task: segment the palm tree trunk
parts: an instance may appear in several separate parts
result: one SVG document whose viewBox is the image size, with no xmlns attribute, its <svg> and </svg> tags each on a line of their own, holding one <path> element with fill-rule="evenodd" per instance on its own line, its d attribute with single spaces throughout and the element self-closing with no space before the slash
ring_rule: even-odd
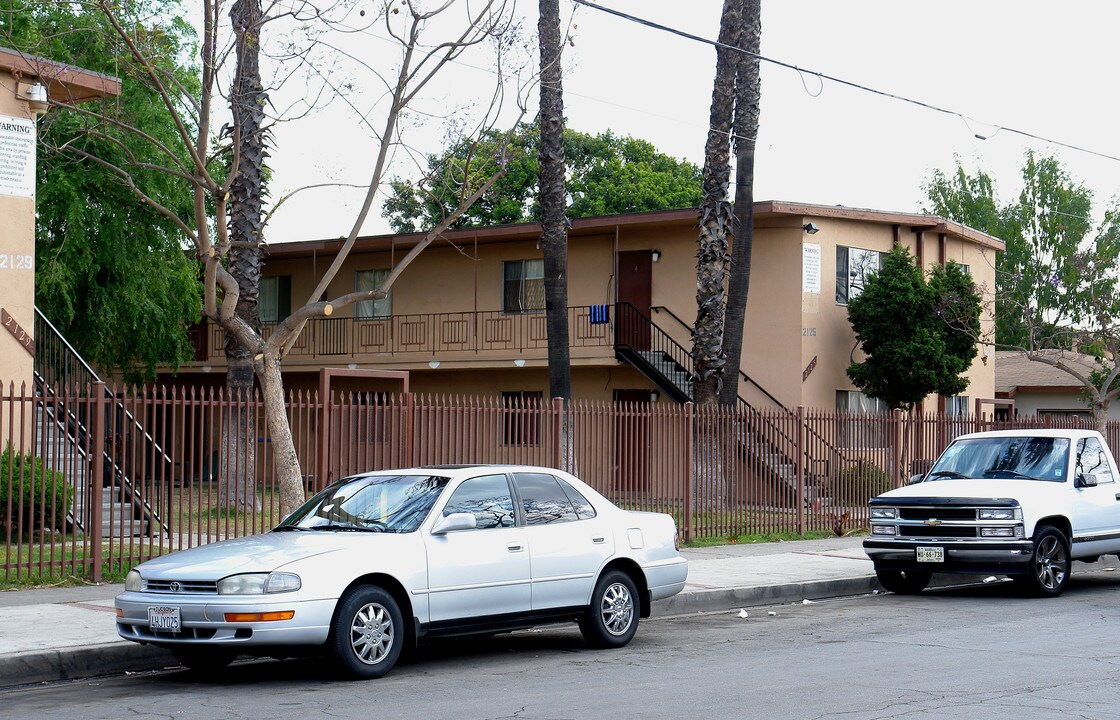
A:
<svg viewBox="0 0 1120 720">
<path fill-rule="evenodd" d="M 236 176 L 231 186 L 229 213 L 230 236 L 234 245 L 229 254 L 229 270 L 237 280 L 239 291 L 236 314 L 253 328 L 259 337 L 261 329 L 258 310 L 261 269 L 261 242 L 264 181 L 265 139 L 263 135 L 264 106 L 267 101 L 260 78 L 259 55 L 261 13 L 260 0 L 237 0 L 230 11 L 231 22 L 237 41 L 238 64 L 230 99 L 235 137 Z M 223 428 L 219 502 L 223 505 L 256 509 L 258 505 L 255 484 L 255 437 L 252 414 L 243 407 L 229 412 Z M 226 337 L 225 352 L 228 364 L 226 384 L 231 402 L 243 402 L 253 397 L 253 350 L 243 347 L 231 334 Z"/>
<path fill-rule="evenodd" d="M 549 388 L 551 398 L 562 398 L 566 409 L 571 397 L 571 379 L 569 347 L 567 280 L 567 231 L 565 165 L 563 134 L 564 129 L 559 4 L 558 0 L 540 0 L 538 25 L 541 71 L 540 102 L 539 193 L 542 223 L 542 245 L 544 258 L 544 283 L 548 345 Z M 561 464 L 570 469 L 572 461 L 570 434 L 565 411 L 561 431 Z"/>
<path fill-rule="evenodd" d="M 758 54 L 760 50 L 761 20 L 761 0 L 743 0 L 743 28 L 739 40 L 739 48 L 755 56 L 739 55 L 735 92 L 734 144 L 736 159 L 736 184 L 731 265 L 724 328 L 724 348 L 727 362 L 719 397 L 720 404 L 733 406 L 738 398 L 739 373 L 745 328 L 745 312 L 749 289 L 753 240 L 753 188 L 756 138 L 758 130 L 760 107 L 760 79 Z"/>
</svg>

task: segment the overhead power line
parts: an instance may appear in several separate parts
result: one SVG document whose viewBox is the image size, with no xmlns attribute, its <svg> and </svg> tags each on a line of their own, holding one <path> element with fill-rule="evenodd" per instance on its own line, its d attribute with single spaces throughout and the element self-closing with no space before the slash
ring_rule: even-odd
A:
<svg viewBox="0 0 1120 720">
<path fill-rule="evenodd" d="M 852 81 L 758 54 L 684 31 L 585 0 L 573 0 L 576 4 L 584 6 L 657 30 L 673 34 L 700 43 L 740 53 L 777 66 L 793 70 L 802 75 L 810 75 L 861 91 L 920 107 L 935 112 L 957 117 L 964 121 L 977 139 L 985 140 L 1002 131 L 1106 159 L 1120 162 L 1120 157 L 1007 126 L 981 121 L 956 111 L 919 100 L 877 89 Z M 969 120 L 996 128 L 991 134 L 983 135 L 971 130 Z"/>
</svg>

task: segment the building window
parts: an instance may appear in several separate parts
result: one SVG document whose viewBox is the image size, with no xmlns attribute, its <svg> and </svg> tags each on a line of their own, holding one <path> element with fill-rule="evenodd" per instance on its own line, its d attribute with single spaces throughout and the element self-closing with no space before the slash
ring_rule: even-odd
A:
<svg viewBox="0 0 1120 720">
<path fill-rule="evenodd" d="M 888 446 L 890 416 L 888 415 L 889 407 L 881 400 L 872 398 L 858 391 L 836 390 L 836 407 L 840 412 L 837 425 L 839 446 L 846 448 L 879 448 Z"/>
<path fill-rule="evenodd" d="M 505 445 L 540 445 L 540 416 L 543 399 L 543 391 L 507 391 L 502 393 L 503 419 L 503 439 Z"/>
<path fill-rule="evenodd" d="M 856 248 L 837 246 L 836 251 L 836 305 L 847 305 L 850 300 L 858 296 L 863 291 L 867 278 L 882 268 L 882 260 L 884 253 Z"/>
<path fill-rule="evenodd" d="M 545 309 L 543 274 L 543 259 L 507 261 L 503 263 L 504 275 L 503 300 L 503 312 L 512 313 L 541 312 Z"/>
<path fill-rule="evenodd" d="M 945 414 L 947 418 L 947 428 L 950 440 L 973 430 L 970 426 L 970 397 L 962 395 L 957 396 L 945 397 Z"/>
<path fill-rule="evenodd" d="M 360 319 L 386 318 L 392 316 L 391 289 L 384 298 L 360 301 L 355 306 L 355 318 Z M 377 290 L 388 276 L 390 269 L 373 269 L 371 270 L 360 270 L 355 272 L 355 291 L 360 292 Z"/>
<path fill-rule="evenodd" d="M 260 321 L 264 323 L 275 323 L 283 320 L 291 314 L 291 276 L 261 276 L 258 309 Z"/>
</svg>

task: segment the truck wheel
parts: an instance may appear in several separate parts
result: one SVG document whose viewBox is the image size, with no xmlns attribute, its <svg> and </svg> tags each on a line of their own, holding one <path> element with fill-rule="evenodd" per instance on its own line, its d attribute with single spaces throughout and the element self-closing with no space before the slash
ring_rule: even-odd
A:
<svg viewBox="0 0 1120 720">
<path fill-rule="evenodd" d="M 927 571 L 903 570 L 889 570 L 876 568 L 876 573 L 879 583 L 888 591 L 902 595 L 920 594 L 927 586 L 931 578 L 932 573 Z"/>
<path fill-rule="evenodd" d="M 1028 572 L 1024 575 L 1015 578 L 1016 582 L 1034 595 L 1041 597 L 1056 597 L 1063 592 L 1067 584 L 1071 568 L 1069 542 L 1063 533 L 1053 526 L 1041 526 L 1036 532 L 1032 556 L 1028 564 Z"/>
</svg>

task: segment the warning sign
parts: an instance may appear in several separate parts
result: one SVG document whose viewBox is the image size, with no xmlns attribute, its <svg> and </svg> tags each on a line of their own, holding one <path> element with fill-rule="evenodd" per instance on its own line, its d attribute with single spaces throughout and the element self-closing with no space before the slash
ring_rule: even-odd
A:
<svg viewBox="0 0 1120 720">
<path fill-rule="evenodd" d="M 35 194 L 36 126 L 34 120 L 0 115 L 0 195 L 33 198 Z"/>
</svg>

